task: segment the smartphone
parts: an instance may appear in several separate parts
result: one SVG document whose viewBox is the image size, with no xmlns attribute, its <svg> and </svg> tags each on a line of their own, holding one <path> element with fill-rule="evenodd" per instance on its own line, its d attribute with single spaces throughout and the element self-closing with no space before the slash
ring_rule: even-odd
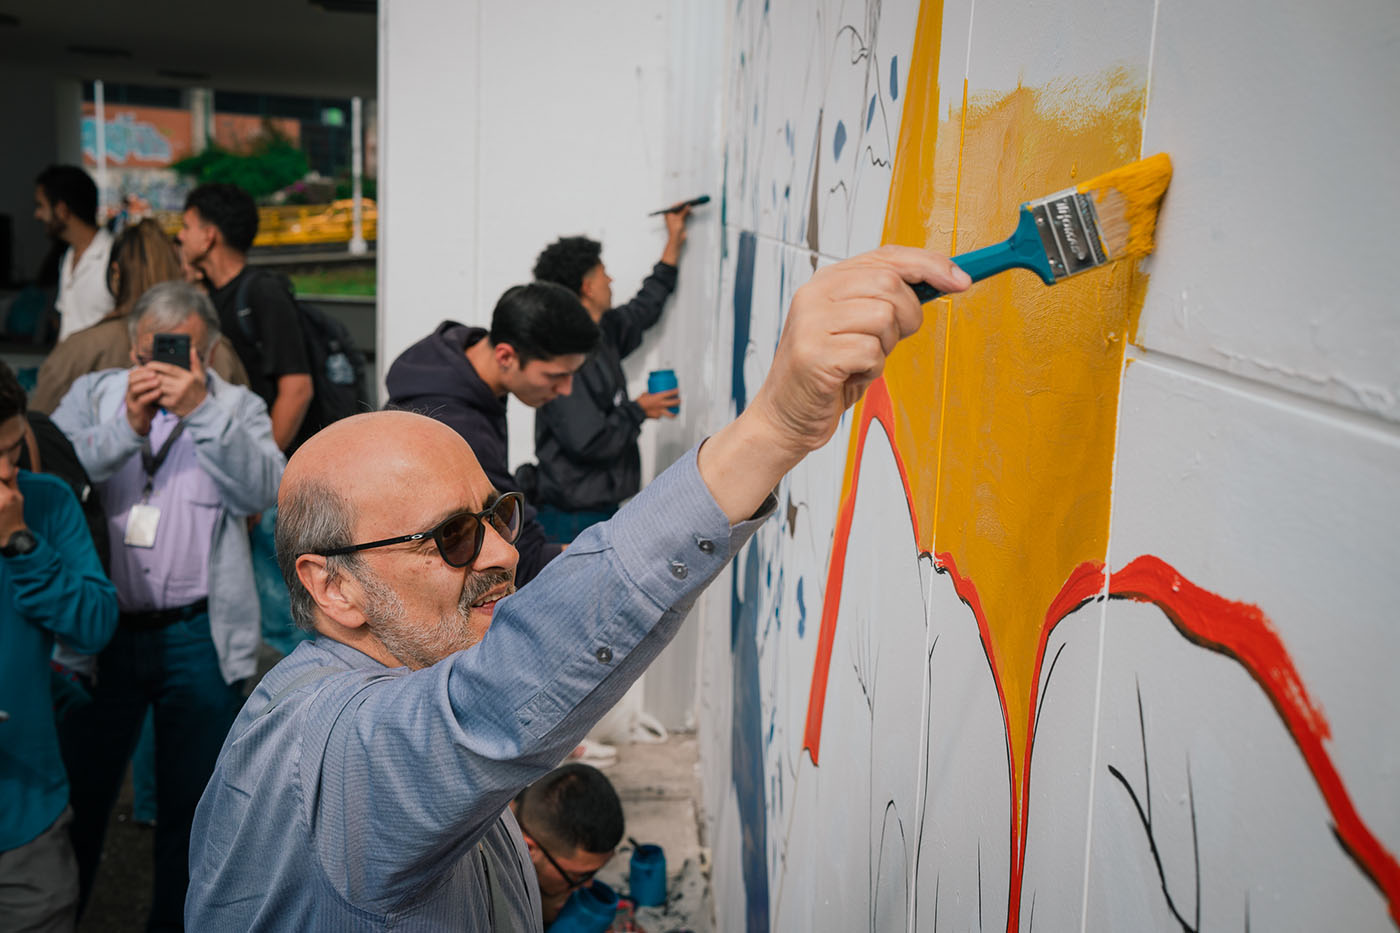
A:
<svg viewBox="0 0 1400 933">
<path fill-rule="evenodd" d="M 190 367 L 190 336 L 186 334 L 156 333 L 153 340 L 152 361 L 165 363 L 187 369 Z"/>
</svg>

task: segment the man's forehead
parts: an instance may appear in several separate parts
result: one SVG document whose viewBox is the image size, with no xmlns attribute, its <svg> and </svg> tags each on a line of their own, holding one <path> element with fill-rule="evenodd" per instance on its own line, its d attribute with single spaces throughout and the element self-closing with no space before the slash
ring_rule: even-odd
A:
<svg viewBox="0 0 1400 933">
<path fill-rule="evenodd" d="M 24 414 L 16 414 L 0 421 L 0 445 L 7 447 L 12 446 L 16 439 L 24 435 L 27 422 Z"/>
<path fill-rule="evenodd" d="M 162 326 L 154 323 L 149 319 L 138 322 L 137 329 L 137 339 L 153 338 L 154 333 L 184 333 L 193 335 L 202 332 L 205 328 L 203 319 L 197 312 L 192 310 L 178 323 L 173 325 L 167 324 Z"/>
<path fill-rule="evenodd" d="M 572 374 L 580 368 L 586 360 L 586 356 L 582 354 L 566 354 L 561 356 L 531 361 L 526 367 L 527 369 L 534 365 L 538 371 L 548 375 L 557 375 Z"/>
<path fill-rule="evenodd" d="M 329 473 L 332 482 L 346 482 L 348 496 L 356 505 L 362 527 L 382 528 L 388 525 L 413 524 L 416 531 L 433 526 L 450 515 L 467 509 L 478 511 L 494 500 L 492 484 L 464 442 L 456 445 L 444 443 L 438 438 L 396 438 L 391 431 L 377 439 L 378 449 L 362 451 L 361 457 L 344 457 Z"/>
</svg>

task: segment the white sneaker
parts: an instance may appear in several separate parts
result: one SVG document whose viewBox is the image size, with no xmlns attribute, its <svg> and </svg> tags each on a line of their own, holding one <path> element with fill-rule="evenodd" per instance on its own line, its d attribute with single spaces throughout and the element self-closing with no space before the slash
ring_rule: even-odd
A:
<svg viewBox="0 0 1400 933">
<path fill-rule="evenodd" d="M 586 738 L 568 755 L 567 761 L 587 764 L 599 769 L 604 769 L 616 763 L 619 756 L 617 748 L 612 745 L 596 742 Z"/>
</svg>

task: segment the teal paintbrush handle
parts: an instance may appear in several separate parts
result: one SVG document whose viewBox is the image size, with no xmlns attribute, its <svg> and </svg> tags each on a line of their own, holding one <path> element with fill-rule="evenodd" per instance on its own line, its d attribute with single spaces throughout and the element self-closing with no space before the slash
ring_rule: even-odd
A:
<svg viewBox="0 0 1400 933">
<path fill-rule="evenodd" d="M 1046 284 L 1053 284 L 1055 280 L 1031 211 L 1023 207 L 1016 230 L 1010 238 L 1000 243 L 953 257 L 953 262 L 966 272 L 974 282 L 1014 268 L 1023 268 L 1036 272 Z M 942 296 L 943 292 L 926 283 L 919 282 L 912 286 L 922 304 Z"/>
</svg>

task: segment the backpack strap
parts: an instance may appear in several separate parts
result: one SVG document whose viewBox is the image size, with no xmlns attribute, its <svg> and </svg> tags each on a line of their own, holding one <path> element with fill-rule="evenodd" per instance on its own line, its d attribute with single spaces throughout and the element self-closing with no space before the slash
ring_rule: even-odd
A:
<svg viewBox="0 0 1400 933">
<path fill-rule="evenodd" d="M 235 294 L 235 315 L 242 334 L 257 350 L 261 358 L 263 352 L 262 340 L 256 320 L 248 300 L 248 293 L 253 282 L 261 274 L 250 267 L 246 268 Z"/>
</svg>

